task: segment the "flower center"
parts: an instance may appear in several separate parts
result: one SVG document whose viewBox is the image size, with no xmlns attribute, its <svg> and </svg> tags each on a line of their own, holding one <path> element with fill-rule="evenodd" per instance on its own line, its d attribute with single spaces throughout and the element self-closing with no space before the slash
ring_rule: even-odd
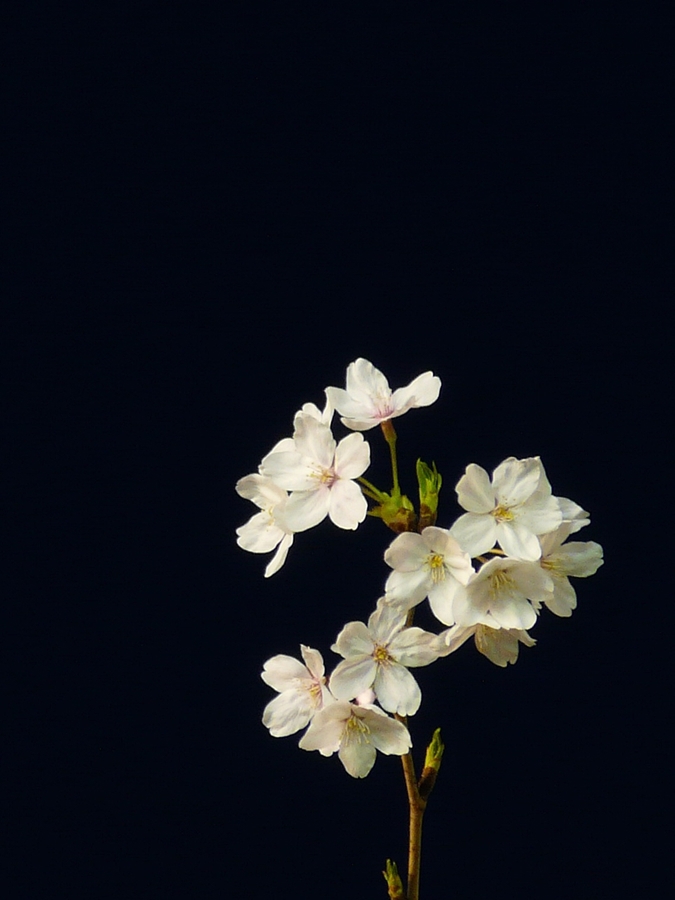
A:
<svg viewBox="0 0 675 900">
<path fill-rule="evenodd" d="M 513 512 L 508 508 L 502 505 L 498 505 L 495 509 L 491 511 L 491 515 L 496 518 L 500 522 L 511 522 L 515 517 Z"/>
<path fill-rule="evenodd" d="M 389 418 L 394 411 L 391 392 L 387 391 L 388 392 L 377 392 L 374 398 L 375 407 L 377 411 L 377 418 Z"/>
<path fill-rule="evenodd" d="M 320 472 L 316 475 L 321 485 L 328 485 L 330 488 L 337 478 L 337 477 L 332 469 L 321 468 Z"/>
<path fill-rule="evenodd" d="M 431 572 L 432 581 L 434 584 L 442 582 L 446 576 L 446 572 L 444 564 L 444 556 L 440 554 L 432 554 L 426 559 Z"/>
<path fill-rule="evenodd" d="M 322 685 L 317 680 L 313 680 L 309 688 L 308 692 L 313 701 L 317 702 L 316 701 L 321 698 L 322 694 Z"/>
<path fill-rule="evenodd" d="M 377 645 L 373 655 L 374 658 L 377 662 L 382 663 L 389 661 L 391 658 L 385 646 Z"/>
<path fill-rule="evenodd" d="M 507 572 L 501 569 L 497 569 L 490 577 L 490 595 L 493 600 L 500 594 L 505 593 L 509 593 L 516 589 L 516 583 Z"/>
<path fill-rule="evenodd" d="M 547 559 L 542 559 L 538 562 L 540 562 L 541 567 L 549 571 L 555 577 L 565 577 L 563 571 L 561 571 L 561 565 L 559 560 Z"/>
<path fill-rule="evenodd" d="M 362 719 L 353 715 L 347 720 L 343 734 L 343 740 L 346 742 L 354 742 L 352 741 L 370 743 L 370 730 Z"/>
</svg>

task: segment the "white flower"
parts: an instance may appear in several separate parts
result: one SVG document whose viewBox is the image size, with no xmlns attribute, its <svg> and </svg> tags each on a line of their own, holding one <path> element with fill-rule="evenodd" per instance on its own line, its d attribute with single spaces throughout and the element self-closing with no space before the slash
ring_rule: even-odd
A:
<svg viewBox="0 0 675 900">
<path fill-rule="evenodd" d="M 270 479 L 259 474 L 251 474 L 239 480 L 236 485 L 236 490 L 239 495 L 255 503 L 262 511 L 256 514 L 244 525 L 236 529 L 238 545 L 249 552 L 258 553 L 265 553 L 277 548 L 277 552 L 265 569 L 265 577 L 269 577 L 281 568 L 286 558 L 289 549 L 293 542 L 293 533 L 284 520 L 284 510 L 288 497 L 287 492 L 278 486 Z"/>
<path fill-rule="evenodd" d="M 468 511 L 454 523 L 450 531 L 472 558 L 492 549 L 496 541 L 509 556 L 529 560 L 539 559 L 541 551 L 537 536 L 553 531 L 561 524 L 563 517 L 558 500 L 553 496 L 539 457 L 518 460 L 512 457 L 502 462 L 493 472 L 492 483 L 485 469 L 475 464 L 470 464 L 456 486 L 459 504 Z"/>
<path fill-rule="evenodd" d="M 470 580 L 464 593 L 455 597 L 453 607 L 457 624 L 464 626 L 483 624 L 495 628 L 525 630 L 533 626 L 536 620 L 538 606 L 553 589 L 553 582 L 537 562 L 526 561 L 510 558 L 495 558 L 488 561 Z"/>
<path fill-rule="evenodd" d="M 424 373 L 412 381 L 407 387 L 398 389 L 392 392 L 385 376 L 366 359 L 360 358 L 348 366 L 346 380 L 346 390 L 335 387 L 328 387 L 325 392 L 329 400 L 342 417 L 341 422 L 350 429 L 358 431 L 369 430 L 382 422 L 401 415 L 410 409 L 430 405 L 438 398 L 441 384 L 440 379 L 431 372 Z"/>
<path fill-rule="evenodd" d="M 428 596 L 431 608 L 437 618 L 445 624 L 450 625 L 454 623 L 453 602 L 474 573 L 470 558 L 448 530 L 430 525 L 419 534 L 408 532 L 398 535 L 385 553 L 385 562 L 394 569 L 385 585 L 386 600 L 403 610 L 407 610 L 420 603 Z"/>
<path fill-rule="evenodd" d="M 292 492 L 284 509 L 285 523 L 295 532 L 304 531 L 318 524 L 328 515 L 333 523 L 344 529 L 356 529 L 367 513 L 367 503 L 360 488 L 353 480 L 363 474 L 370 462 L 370 447 L 360 434 L 351 434 L 336 444 L 329 427 L 307 413 L 299 413 L 295 418 L 294 449 L 271 453 L 263 461 L 261 471 L 281 487 Z"/>
<path fill-rule="evenodd" d="M 594 574 L 604 562 L 602 546 L 595 542 L 576 542 L 563 543 L 574 528 L 576 520 L 564 524 L 554 532 L 540 538 L 542 553 L 540 564 L 543 570 L 551 577 L 552 589 L 543 599 L 543 603 L 556 615 L 567 618 L 577 606 L 576 593 L 567 576 L 586 577 Z"/>
<path fill-rule="evenodd" d="M 498 666 L 505 667 L 509 663 L 514 664 L 518 659 L 519 642 L 528 647 L 534 646 L 536 641 L 530 637 L 527 631 L 520 629 L 497 629 L 484 625 L 477 624 L 469 627 L 456 625 L 438 635 L 436 647 L 439 657 L 446 656 L 454 652 L 473 635 L 475 642 L 476 648 L 492 662 Z"/>
<path fill-rule="evenodd" d="M 265 663 L 261 677 L 265 683 L 280 693 L 278 697 L 266 705 L 263 715 L 263 723 L 274 737 L 288 736 L 305 727 L 316 713 L 334 700 L 327 688 L 322 657 L 319 652 L 301 644 L 301 652 L 306 666 L 293 657 L 281 654 L 273 657 Z"/>
<path fill-rule="evenodd" d="M 344 657 L 330 676 L 329 684 L 331 692 L 338 700 L 351 700 L 371 688 L 383 708 L 389 712 L 404 715 L 414 715 L 420 707 L 421 695 L 419 686 L 407 668 L 428 665 L 438 657 L 432 645 L 437 636 L 416 627 L 405 628 L 406 614 L 387 605 L 381 599 L 366 624 L 357 621 L 348 623 L 339 634 L 332 650 Z"/>
<path fill-rule="evenodd" d="M 412 746 L 409 732 L 403 724 L 387 716 L 383 711 L 372 705 L 361 706 L 345 701 L 337 701 L 316 714 L 312 720 L 308 729 L 299 742 L 301 748 L 307 750 L 318 750 L 325 756 L 332 755 L 336 751 L 347 772 L 353 777 L 362 778 L 368 774 L 374 764 L 377 750 L 387 755 L 405 755 Z"/>
</svg>

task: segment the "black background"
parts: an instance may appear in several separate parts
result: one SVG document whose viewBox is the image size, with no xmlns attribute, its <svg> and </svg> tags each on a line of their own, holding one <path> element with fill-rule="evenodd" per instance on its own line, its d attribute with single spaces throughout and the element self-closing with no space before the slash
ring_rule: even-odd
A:
<svg viewBox="0 0 675 900">
<path fill-rule="evenodd" d="M 352 534 L 325 524 L 297 538 L 284 569 L 265 581 L 265 559 L 237 549 L 233 531 L 255 511 L 233 487 L 290 428 L 294 411 L 343 379 L 347 363 L 364 355 L 398 387 L 431 368 L 444 382 L 439 402 L 399 420 L 402 484 L 412 493 L 415 458 L 434 459 L 446 480 L 439 525 L 457 516 L 452 487 L 470 461 L 491 469 L 507 456 L 541 455 L 556 494 L 577 500 L 593 517 L 580 538 L 604 544 L 606 563 L 592 579 L 576 581 L 580 607 L 569 620 L 544 614 L 517 665 L 501 671 L 469 648 L 419 673 L 424 704 L 411 726 L 418 760 L 427 737 L 440 724 L 448 750 L 425 824 L 422 897 L 593 897 L 646 890 L 663 852 L 671 594 L 668 571 L 670 357 L 668 169 L 663 164 L 669 137 L 664 4 L 643 8 L 639 19 L 611 4 L 445 3 L 389 3 L 165 4 L 135 6 L 9 4 L 4 27 L 10 164 L 4 219 L 9 315 L 2 354 L 7 386 L 3 620 L 5 881 L 11 897 L 385 897 L 380 871 L 387 856 L 405 866 L 407 809 L 398 759 L 381 757 L 365 781 L 349 779 L 338 760 L 298 750 L 296 737 L 274 741 L 259 720 L 272 693 L 258 678 L 264 659 L 310 644 L 334 664 L 329 648 L 345 621 L 367 617 L 382 589 L 389 533 L 371 518 Z M 386 448 L 373 431 L 371 481 L 386 482 Z"/>
</svg>

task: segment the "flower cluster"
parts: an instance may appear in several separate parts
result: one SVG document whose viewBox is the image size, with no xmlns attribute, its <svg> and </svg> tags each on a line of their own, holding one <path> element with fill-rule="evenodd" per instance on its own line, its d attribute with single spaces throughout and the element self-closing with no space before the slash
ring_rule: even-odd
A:
<svg viewBox="0 0 675 900">
<path fill-rule="evenodd" d="M 346 390 L 330 387 L 325 389 L 326 403 L 322 412 L 312 403 L 307 403 L 294 415 L 294 436 L 280 440 L 262 461 L 256 474 L 246 476 L 237 482 L 236 489 L 240 496 L 251 501 L 262 510 L 237 530 L 239 547 L 254 553 L 277 552 L 265 570 L 266 578 L 278 571 L 284 563 L 295 534 L 316 526 L 327 517 L 340 528 L 354 530 L 365 520 L 368 504 L 356 480 L 367 470 L 370 462 L 370 447 L 359 432 L 401 415 L 411 408 L 430 405 L 437 399 L 440 389 L 440 379 L 429 372 L 419 376 L 408 386 L 392 392 L 384 375 L 365 359 L 358 359 L 348 367 Z M 335 409 L 342 415 L 342 423 L 355 432 L 336 443 L 331 426 Z"/>
<path fill-rule="evenodd" d="M 275 737 L 293 734 L 305 728 L 299 747 L 329 756 L 336 753 L 350 775 L 363 778 L 371 770 L 377 751 L 400 756 L 409 752 L 411 741 L 405 718 L 419 711 L 421 688 L 409 670 L 450 655 L 473 636 L 476 648 L 492 662 L 503 667 L 517 660 L 520 643 L 531 648 L 535 643 L 529 633 L 544 607 L 558 616 L 570 616 L 576 605 L 576 594 L 569 578 L 592 576 L 603 563 L 602 547 L 593 541 L 581 542 L 567 539 L 591 522 L 588 513 L 570 499 L 554 496 L 540 458 L 505 459 L 490 476 L 481 466 L 470 464 L 454 489 L 463 512 L 448 529 L 435 525 L 441 478 L 436 469 L 419 462 L 420 514 L 416 518 L 411 501 L 400 493 L 395 458 L 395 433 L 390 421 L 413 408 L 432 404 L 439 395 L 440 380 L 429 371 L 392 393 L 384 375 L 365 359 L 358 359 L 347 370 L 346 389 L 327 387 L 324 411 L 308 403 L 295 416 L 293 437 L 281 440 L 263 460 L 257 473 L 239 480 L 236 491 L 262 510 L 237 531 L 239 545 L 253 552 L 277 551 L 265 572 L 267 577 L 280 568 L 296 533 L 312 527 L 327 517 L 340 528 L 355 530 L 369 512 L 398 533 L 383 555 L 390 570 L 382 595 L 367 622 L 351 621 L 341 629 L 331 650 L 343 658 L 326 678 L 321 653 L 301 645 L 303 662 L 281 654 L 265 662 L 262 679 L 280 694 L 266 706 L 262 721 Z M 379 424 L 391 449 L 394 487 L 388 494 L 361 478 L 370 461 L 370 449 L 360 433 Z M 435 634 L 411 625 L 415 607 L 425 600 L 444 629 Z M 334 409 L 341 414 L 343 424 L 354 432 L 336 443 L 331 430 Z M 369 511 L 366 498 L 377 502 Z"/>
</svg>

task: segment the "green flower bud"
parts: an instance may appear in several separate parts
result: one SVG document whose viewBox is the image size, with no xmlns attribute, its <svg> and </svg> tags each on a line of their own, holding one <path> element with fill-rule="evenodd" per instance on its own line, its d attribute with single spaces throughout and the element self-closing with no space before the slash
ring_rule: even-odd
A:
<svg viewBox="0 0 675 900">
<path fill-rule="evenodd" d="M 398 873 L 396 863 L 387 859 L 385 871 L 383 871 L 383 875 L 387 883 L 389 896 L 390 900 L 405 900 L 405 896 L 401 879 Z"/>
<path fill-rule="evenodd" d="M 438 472 L 434 461 L 431 468 L 419 458 L 416 467 L 419 489 L 420 505 L 419 528 L 421 532 L 424 528 L 436 524 L 439 494 L 442 482 L 442 477 Z"/>
</svg>

